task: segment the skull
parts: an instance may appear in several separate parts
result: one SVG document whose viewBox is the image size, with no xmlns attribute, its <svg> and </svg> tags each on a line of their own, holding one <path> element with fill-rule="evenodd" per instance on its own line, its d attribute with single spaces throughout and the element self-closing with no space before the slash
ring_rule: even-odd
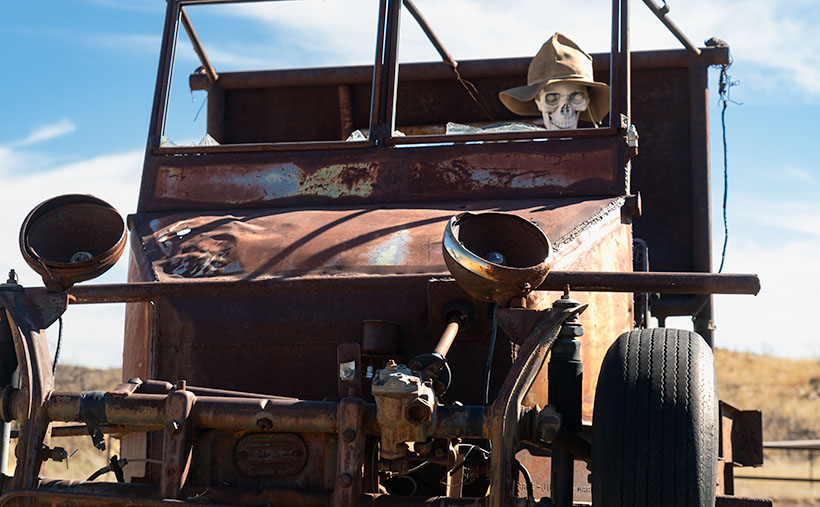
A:
<svg viewBox="0 0 820 507">
<path fill-rule="evenodd" d="M 577 128 L 579 113 L 588 109 L 589 97 L 586 86 L 578 83 L 564 82 L 548 84 L 540 91 L 535 99 L 536 106 L 542 113 L 545 126 L 548 130 L 569 129 Z"/>
</svg>

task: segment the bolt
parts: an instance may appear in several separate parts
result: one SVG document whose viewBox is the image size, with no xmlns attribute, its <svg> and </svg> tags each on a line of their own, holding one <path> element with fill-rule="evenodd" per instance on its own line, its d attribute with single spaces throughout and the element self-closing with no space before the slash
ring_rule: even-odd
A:
<svg viewBox="0 0 820 507">
<path fill-rule="evenodd" d="M 168 466 L 166 470 L 166 475 L 171 476 L 172 476 L 176 475 L 177 471 L 176 467 L 172 466 Z"/>
<path fill-rule="evenodd" d="M 366 370 L 366 378 L 371 379 L 373 378 L 374 374 L 374 367 L 372 366 L 368 366 Z"/>
<path fill-rule="evenodd" d="M 176 390 L 182 391 L 186 390 L 187 385 L 186 380 L 178 380 L 175 386 Z"/>
<path fill-rule="evenodd" d="M 271 429 L 273 425 L 273 421 L 271 419 L 267 418 L 263 418 L 258 420 L 256 424 L 259 429 L 264 431 L 269 430 Z"/>
<path fill-rule="evenodd" d="M 169 432 L 173 433 L 177 433 L 179 432 L 181 427 L 178 421 L 174 420 L 172 420 L 167 423 L 166 427 Z"/>
<path fill-rule="evenodd" d="M 353 479 L 351 475 L 347 473 L 343 474 L 341 474 L 338 479 L 340 486 L 344 488 L 350 487 L 352 485 Z"/>
<path fill-rule="evenodd" d="M 355 370 L 351 368 L 344 368 L 340 374 L 340 378 L 343 380 L 351 380 L 354 378 L 355 374 Z"/>
<path fill-rule="evenodd" d="M 18 278 L 15 270 L 14 269 L 10 269 L 8 276 L 7 284 L 16 284 L 18 280 Z"/>
<path fill-rule="evenodd" d="M 356 431 L 350 428 L 343 430 L 342 436 L 344 440 L 349 442 L 354 440 L 356 437 Z"/>
</svg>

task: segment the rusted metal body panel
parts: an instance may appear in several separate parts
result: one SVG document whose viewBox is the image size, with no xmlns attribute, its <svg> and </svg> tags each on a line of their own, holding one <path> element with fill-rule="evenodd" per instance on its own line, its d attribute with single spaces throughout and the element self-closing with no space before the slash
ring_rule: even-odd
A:
<svg viewBox="0 0 820 507">
<path fill-rule="evenodd" d="M 387 149 L 351 149 L 320 151 L 259 153 L 248 154 L 216 153 L 194 156 L 160 156 L 147 158 L 141 194 L 140 212 L 196 209 L 201 210 L 407 202 L 452 201 L 519 199 L 542 197 L 622 195 L 626 193 L 624 173 L 616 161 L 620 144 L 618 139 L 591 138 L 571 142 L 553 141 L 539 143 L 430 146 Z"/>
<path fill-rule="evenodd" d="M 245 213 L 184 213 L 143 215 L 132 220 L 132 236 L 142 257 L 150 263 L 150 269 L 142 272 L 143 281 L 186 281 L 193 284 L 210 279 L 248 280 L 313 274 L 319 278 L 360 274 L 375 275 L 371 283 L 347 287 L 343 298 L 328 286 L 308 283 L 274 295 L 244 294 L 240 285 L 227 300 L 223 295 L 165 298 L 156 306 L 161 313 L 151 347 L 136 344 L 148 343 L 143 327 L 125 336 L 133 351 L 150 350 L 146 366 L 124 371 L 124 379 L 148 372 L 158 378 L 184 378 L 194 384 L 237 390 L 256 390 L 316 400 L 334 394 L 336 382 L 332 374 L 337 344 L 361 341 L 362 321 L 376 319 L 396 322 L 401 326 L 400 355 L 407 358 L 432 347 L 446 324 L 438 313 L 450 299 L 470 299 L 454 282 L 429 282 L 428 277 L 447 277 L 439 239 L 445 222 L 455 213 L 472 209 L 508 210 L 535 221 L 556 240 L 557 266 L 573 269 L 627 269 L 630 263 L 628 225 L 621 224 L 621 198 L 465 203 L 449 207 L 439 204 L 422 208 L 378 207 L 309 210 L 291 209 Z M 490 323 L 479 302 L 475 302 L 475 324 L 461 333 L 453 348 L 452 368 L 466 372 L 485 356 Z M 600 322 L 600 335 L 612 339 L 632 321 L 628 304 L 614 306 L 611 323 Z M 467 404 L 479 401 L 479 386 L 455 386 L 451 394 Z M 548 307 L 554 294 L 534 293 L 532 307 Z M 422 273 L 430 276 L 395 281 L 377 275 Z M 628 301 L 629 296 L 606 294 L 601 298 Z M 294 383 L 308 367 L 317 373 Z M 589 348 L 601 355 L 609 341 Z M 226 363 L 225 368 L 212 369 L 213 363 Z"/>
</svg>

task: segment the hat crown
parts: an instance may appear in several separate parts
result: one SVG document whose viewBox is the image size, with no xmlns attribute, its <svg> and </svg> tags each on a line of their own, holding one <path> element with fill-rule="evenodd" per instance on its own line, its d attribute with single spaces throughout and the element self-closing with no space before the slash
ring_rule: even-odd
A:
<svg viewBox="0 0 820 507">
<path fill-rule="evenodd" d="M 577 44 L 562 34 L 556 32 L 541 48 L 532 60 L 528 69 L 527 81 L 529 85 L 558 78 L 582 78 L 592 82 L 593 78 L 592 57 L 579 48 Z"/>
</svg>

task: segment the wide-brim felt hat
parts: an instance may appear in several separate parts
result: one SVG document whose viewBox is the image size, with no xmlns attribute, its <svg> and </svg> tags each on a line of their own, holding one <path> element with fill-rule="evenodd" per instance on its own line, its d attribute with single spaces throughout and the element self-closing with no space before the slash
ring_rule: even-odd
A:
<svg viewBox="0 0 820 507">
<path fill-rule="evenodd" d="M 589 108 L 579 114 L 580 119 L 598 123 L 609 113 L 609 86 L 605 83 L 594 81 L 591 56 L 579 48 L 577 44 L 561 33 L 556 33 L 544 43 L 529 65 L 526 85 L 505 90 L 499 93 L 499 99 L 508 109 L 517 114 L 525 116 L 537 116 L 542 115 L 534 101 L 540 90 L 551 83 L 577 83 L 587 86 L 590 99 Z"/>
</svg>

